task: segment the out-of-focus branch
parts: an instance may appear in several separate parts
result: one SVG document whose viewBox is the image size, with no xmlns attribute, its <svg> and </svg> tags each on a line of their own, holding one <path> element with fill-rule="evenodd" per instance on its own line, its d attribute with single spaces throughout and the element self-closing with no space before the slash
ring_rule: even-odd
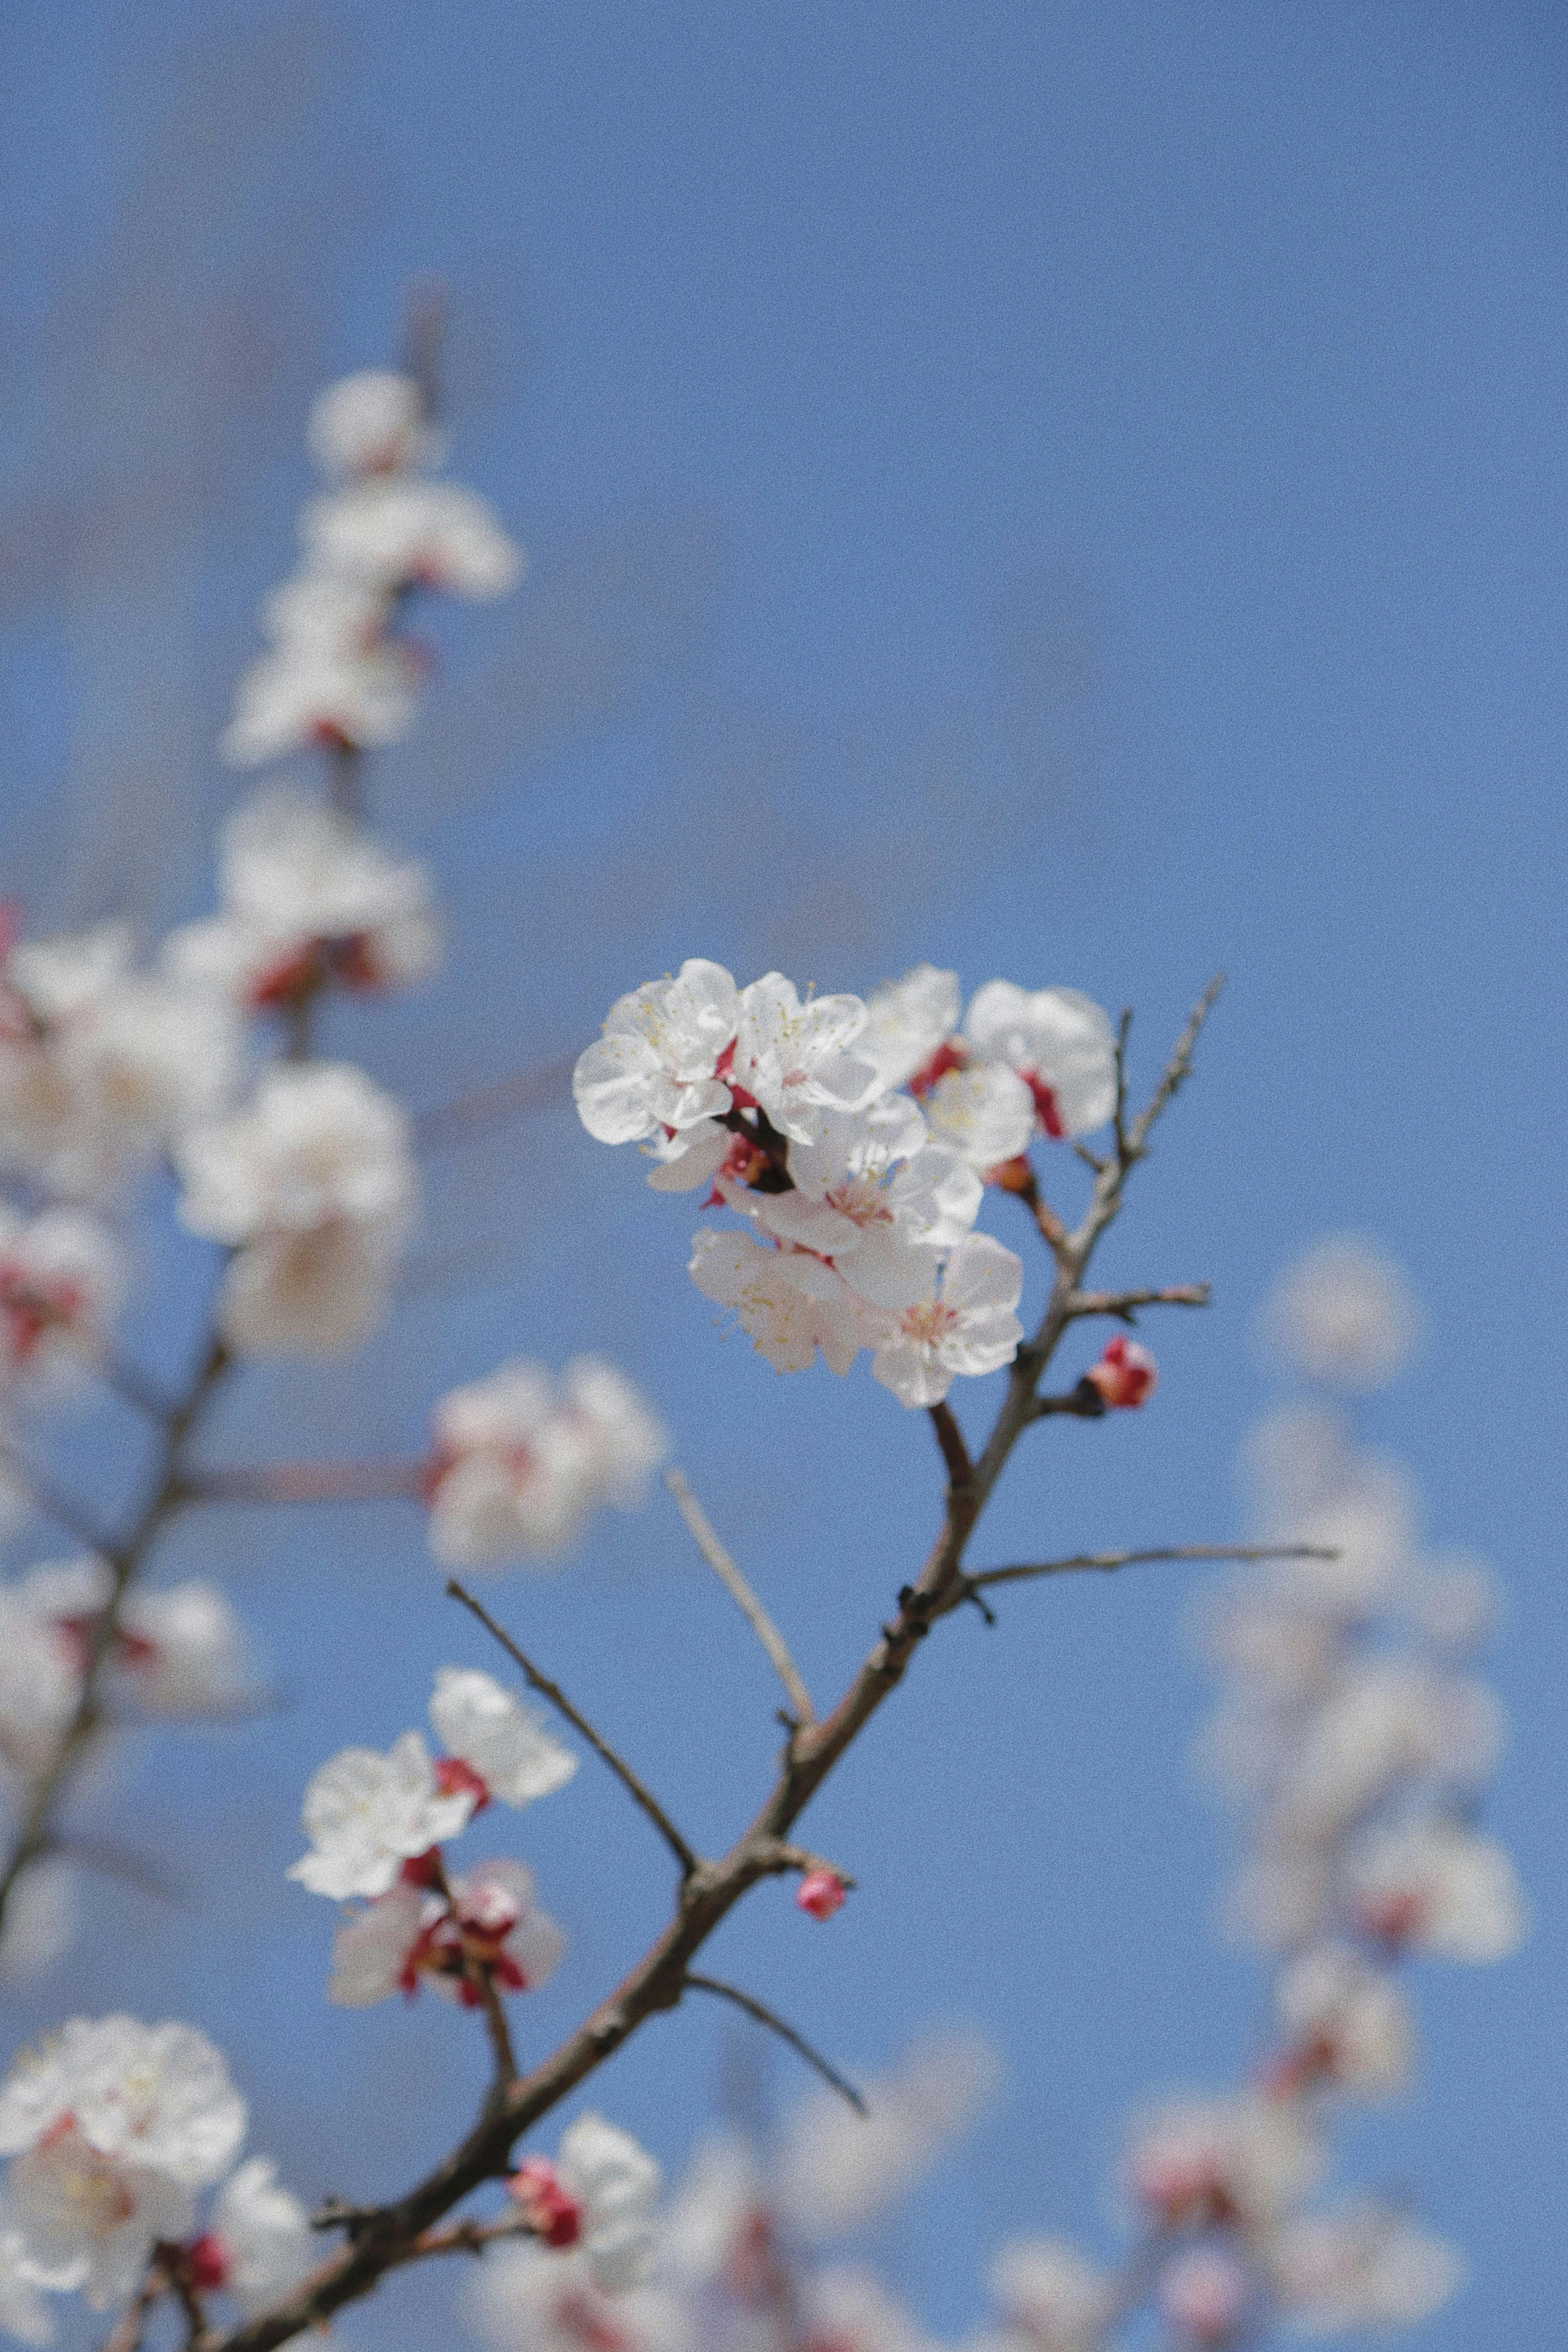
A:
<svg viewBox="0 0 1568 2352">
<path fill-rule="evenodd" d="M 620 1780 L 662 1835 L 688 1876 L 700 1870 L 699 1857 L 636 1773 L 553 1682 L 541 1674 L 505 1631 L 457 1580 L 448 1578 L 446 1591 L 469 1610 L 521 1669 L 531 1689 L 545 1698 L 584 1737 Z"/>
<path fill-rule="evenodd" d="M 726 1981 L 688 1970 L 684 1980 L 687 1987 L 724 1998 L 774 2033 L 787 2044 L 863 2117 L 868 2113 L 863 2095 L 795 2029 L 758 2000 Z"/>
<path fill-rule="evenodd" d="M 440 1150 L 491 1127 L 532 1111 L 568 1101 L 573 1060 L 562 1059 L 490 1084 L 416 1114 L 414 1124 L 416 1143 L 421 1150 Z"/>
<path fill-rule="evenodd" d="M 690 1963 L 721 1921 L 753 1885 L 780 1869 L 787 1834 L 822 1783 L 899 1683 L 931 1626 L 973 1597 L 962 1563 L 965 1546 L 1016 1444 L 1031 1420 L 1039 1381 L 1072 1317 L 1071 1303 L 1096 1244 L 1120 1211 L 1125 1182 L 1160 1115 L 1190 1068 L 1194 1045 L 1219 988 L 1216 981 L 1196 1004 L 1144 1113 L 1119 1133 L 1115 1156 L 1097 1165 L 1089 1206 L 1058 1251 L 1052 1294 L 1036 1332 L 1017 1351 L 991 1435 L 964 1481 L 949 1480 L 943 1520 L 931 1551 L 831 1714 L 791 1736 L 773 1786 L 750 1826 L 722 1858 L 686 1868 L 670 1921 L 626 1977 L 554 2051 L 482 2112 L 467 2139 L 402 2198 L 358 2221 L 352 2239 L 278 2305 L 231 2331 L 210 2352 L 268 2352 L 359 2298 L 461 2199 L 506 2168 L 513 2144 L 619 2048 L 651 2015 L 676 2007 L 690 1980 Z M 502 1643 L 536 1689 L 560 1706 L 560 1696 L 460 1586 L 447 1585 Z M 672 1843 L 677 1835 L 634 1778 L 574 1713 L 563 1707 L 622 1778 Z"/>
<path fill-rule="evenodd" d="M 796 1727 L 816 1721 L 814 1704 L 787 1645 L 752 1589 L 718 1538 L 684 1475 L 673 1466 L 664 1474 L 664 1481 L 701 1554 L 749 1622 L 790 1699 Z"/>
<path fill-rule="evenodd" d="M 385 1498 L 419 1498 L 425 1490 L 426 1465 L 410 1459 L 333 1462 L 290 1462 L 259 1467 L 204 1471 L 188 1480 L 184 1492 L 184 1500 L 206 1503 L 269 1504 L 312 1504 Z"/>
<path fill-rule="evenodd" d="M 10 1482 L 24 1492 L 36 1508 L 95 1554 L 105 1553 L 110 1540 L 77 1499 L 51 1482 L 18 1448 L 0 1438 L 0 1461 Z"/>
</svg>

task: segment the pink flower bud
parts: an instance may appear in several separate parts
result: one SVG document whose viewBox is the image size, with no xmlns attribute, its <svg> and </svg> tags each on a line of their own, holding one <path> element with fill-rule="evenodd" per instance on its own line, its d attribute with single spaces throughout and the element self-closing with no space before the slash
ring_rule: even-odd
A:
<svg viewBox="0 0 1568 2352">
<path fill-rule="evenodd" d="M 435 1778 L 437 1790 L 443 1796 L 467 1791 L 474 1796 L 476 1814 L 490 1802 L 490 1790 L 481 1775 L 460 1758 L 444 1756 L 435 1759 Z"/>
<path fill-rule="evenodd" d="M 184 2250 L 184 2267 L 191 2286 L 198 2292 L 220 2291 L 226 2284 L 231 2265 L 229 2251 L 223 2239 L 214 2232 L 208 2231 L 195 2239 Z"/>
<path fill-rule="evenodd" d="M 842 1906 L 847 1891 L 844 1880 L 836 1871 L 826 1867 L 816 1867 L 805 1874 L 796 1891 L 795 1901 L 797 1907 L 815 1918 L 825 1921 L 836 1914 Z"/>
<path fill-rule="evenodd" d="M 1158 1368 L 1151 1352 L 1138 1343 L 1118 1334 L 1106 1344 L 1101 1359 L 1084 1374 L 1085 1381 L 1098 1391 L 1108 1408 L 1135 1408 L 1145 1402 L 1157 1384 Z"/>
<path fill-rule="evenodd" d="M 575 2243 L 580 2233 L 582 2216 L 580 2205 L 561 2184 L 552 2166 L 542 2156 L 525 2158 L 507 2183 L 509 2192 L 522 2210 L 537 2235 L 551 2247 L 564 2248 Z"/>
</svg>

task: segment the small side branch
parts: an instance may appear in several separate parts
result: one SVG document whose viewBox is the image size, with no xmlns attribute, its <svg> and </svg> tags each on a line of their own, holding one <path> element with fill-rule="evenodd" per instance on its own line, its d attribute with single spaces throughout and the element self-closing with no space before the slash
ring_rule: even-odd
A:
<svg viewBox="0 0 1568 2352">
<path fill-rule="evenodd" d="M 505 1631 L 456 1579 L 447 1579 L 446 1592 L 465 1606 L 493 1637 L 521 1671 L 531 1689 L 552 1704 L 605 1762 L 661 1834 L 679 1862 L 683 1874 L 689 1876 L 700 1867 L 698 1856 L 638 1777 L 554 1683 L 542 1675 Z"/>
<path fill-rule="evenodd" d="M 674 1466 L 664 1473 L 664 1481 L 705 1561 L 713 1570 L 751 1625 L 790 1699 L 796 1725 L 810 1725 L 816 1720 L 813 1701 L 787 1645 L 740 1569 L 721 1542 L 685 1476 Z"/>
<path fill-rule="evenodd" d="M 567 1101 L 574 1063 L 563 1060 L 513 1076 L 417 1114 L 415 1123 L 416 1142 L 421 1150 L 440 1150 L 513 1118 Z"/>
<path fill-rule="evenodd" d="M 94 1553 L 106 1556 L 110 1548 L 110 1539 L 94 1521 L 86 1508 L 62 1489 L 57 1487 L 14 1446 L 0 1440 L 0 1463 L 9 1481 L 23 1491 L 35 1508 Z"/>
<path fill-rule="evenodd" d="M 1124 1169 L 1143 1153 L 1152 1129 L 1192 1070 L 1194 1051 L 1199 1035 L 1225 984 L 1225 974 L 1217 973 L 1202 993 L 1175 1045 L 1148 1105 L 1132 1124 L 1119 1152 L 1120 1163 Z"/>
<path fill-rule="evenodd" d="M 965 1574 L 963 1581 L 969 1591 L 1078 1570 L 1114 1571 L 1131 1565 L 1195 1561 L 1261 1562 L 1294 1559 L 1333 1559 L 1340 1556 L 1335 1549 L 1311 1546 L 1270 1546 L 1222 1545 L 1171 1547 L 1075 1555 L 1044 1562 L 1008 1566 Z"/>
<path fill-rule="evenodd" d="M 1204 1283 L 1120 1291 L 1075 1291 L 1067 1303 L 1067 1315 L 1073 1319 L 1094 1317 L 1111 1317 L 1132 1325 L 1137 1309 L 1158 1306 L 1205 1307 L 1211 1300 L 1210 1284 Z"/>
<path fill-rule="evenodd" d="M 688 1971 L 683 1979 L 684 1985 L 727 2000 L 779 2036 L 863 2118 L 868 2113 L 862 2095 L 795 2029 L 760 2001 L 727 1981 Z"/>
</svg>

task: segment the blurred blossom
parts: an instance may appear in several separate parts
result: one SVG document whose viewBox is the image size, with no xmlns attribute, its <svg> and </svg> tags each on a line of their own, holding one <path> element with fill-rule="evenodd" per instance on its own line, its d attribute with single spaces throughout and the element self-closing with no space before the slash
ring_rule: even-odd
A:
<svg viewBox="0 0 1568 2352">
<path fill-rule="evenodd" d="M 639 1508 L 646 1503 L 649 1475 L 668 1456 L 668 1433 L 634 1384 L 605 1359 L 585 1355 L 571 1361 L 558 1377 L 536 1363 L 515 1359 L 484 1379 L 450 1391 L 437 1401 L 432 1414 L 434 1446 L 428 1475 L 431 1550 L 442 1563 L 472 1567 L 557 1555 L 574 1543 L 595 1507 Z"/>
<path fill-rule="evenodd" d="M 1324 2335 L 1361 2329 L 1388 2329 L 1415 2326 L 1442 2308 L 1465 2282 L 1468 2268 L 1454 2249 L 1396 2210 L 1368 2201 L 1337 2212 L 1300 2218 L 1283 2232 L 1271 2250 L 1275 2287 L 1290 2324 L 1301 2334 Z"/>
<path fill-rule="evenodd" d="M 1421 1310 L 1400 1268 L 1375 1245 L 1353 1235 L 1328 1238 L 1312 1247 L 1285 1273 L 1265 1308 L 1265 1328 L 1270 1345 L 1284 1361 L 1308 1377 L 1355 1391 L 1370 1391 L 1387 1385 L 1405 1367 L 1415 1350 L 1421 1334 Z"/>
<path fill-rule="evenodd" d="M 1094 2352 L 1113 2315 L 1118 2296 L 1117 2282 L 1065 2241 L 1028 2237 L 1005 2244 L 994 2259 L 989 2274 L 990 2291 L 1005 2315 L 1040 2352 Z"/>
<path fill-rule="evenodd" d="M 949 2144 L 971 2126 L 999 2082 L 1000 2068 L 992 2046 L 976 2035 L 954 2033 L 915 2044 L 891 2074 L 863 2086 L 868 2115 L 859 2117 L 832 2093 L 815 2094 L 804 2101 L 785 2126 L 780 2147 L 774 2190 L 782 2214 L 806 2238 L 833 2237 L 857 2229 L 913 2187 L 940 2159 Z"/>
</svg>

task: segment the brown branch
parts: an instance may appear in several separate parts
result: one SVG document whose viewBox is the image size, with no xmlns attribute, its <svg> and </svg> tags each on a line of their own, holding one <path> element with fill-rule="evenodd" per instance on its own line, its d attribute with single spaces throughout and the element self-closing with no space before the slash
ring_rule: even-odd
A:
<svg viewBox="0 0 1568 2352">
<path fill-rule="evenodd" d="M 139 2352 L 149 2317 L 154 2306 L 169 2290 L 172 2282 L 162 2260 L 156 2252 L 151 2259 L 142 2284 L 129 2306 L 104 2343 L 103 2352 Z"/>
<path fill-rule="evenodd" d="M 1064 1415 L 1089 1419 L 1104 1418 L 1108 1409 L 1105 1400 L 1097 1386 L 1085 1376 L 1070 1391 L 1036 1397 L 1029 1419 L 1036 1420 L 1055 1415 Z"/>
<path fill-rule="evenodd" d="M 1155 1306 L 1205 1307 L 1211 1301 L 1211 1285 L 1204 1283 L 1120 1291 L 1082 1291 L 1076 1293 L 1069 1305 L 1073 1318 L 1112 1317 L 1132 1325 L 1135 1320 L 1135 1310 Z"/>
<path fill-rule="evenodd" d="M 15 1886 L 26 1867 L 54 1845 L 54 1811 L 101 1717 L 100 1685 L 118 1636 L 121 1605 L 167 1517 L 185 1499 L 185 1449 L 204 1409 L 231 1362 L 226 1343 L 215 1334 L 185 1392 L 165 1422 L 157 1466 L 147 1497 L 125 1538 L 119 1545 L 101 1544 L 99 1550 L 110 1568 L 112 1582 L 109 1603 L 91 1626 L 78 1702 L 51 1763 L 33 1778 L 26 1811 L 0 1878 L 0 1925 Z"/>
<path fill-rule="evenodd" d="M 746 1618 L 784 1686 L 793 1708 L 795 1728 L 816 1720 L 813 1701 L 786 1643 L 742 1571 L 722 1545 L 684 1475 L 674 1466 L 664 1473 L 664 1483 L 672 1496 L 703 1559 L 718 1577 Z"/>
<path fill-rule="evenodd" d="M 972 1598 L 961 1560 L 973 1529 L 1030 1416 L 1039 1379 L 1072 1318 L 1069 1306 L 1095 1245 L 1120 1210 L 1124 1182 L 1160 1114 L 1190 1067 L 1194 1045 L 1217 990 L 1212 985 L 1195 1009 L 1146 1108 L 1127 1134 L 1125 1150 L 1098 1167 L 1089 1207 L 1060 1254 L 1050 1298 L 1035 1334 L 1019 1349 L 989 1439 L 966 1485 L 949 1488 L 943 1521 L 931 1554 L 832 1712 L 791 1738 L 775 1782 L 751 1825 L 721 1861 L 694 1864 L 682 1878 L 672 1918 L 622 1981 L 560 2045 L 480 2116 L 467 2137 L 402 2198 L 363 2219 L 353 2238 L 275 2306 L 235 2328 L 211 2352 L 267 2352 L 371 2291 L 410 2245 L 470 2192 L 505 2170 L 514 2142 L 556 2106 L 652 2016 L 679 2004 L 693 1958 L 729 1912 L 763 1878 L 788 1866 L 780 1857 L 789 1832 L 829 1773 L 899 1683 L 931 1625 Z M 451 1585 L 547 1696 L 552 1694 L 483 1611 Z"/>
<path fill-rule="evenodd" d="M 684 1980 L 687 1987 L 724 1998 L 778 2035 L 863 2117 L 868 2113 L 864 2097 L 804 2036 L 762 2002 L 727 1981 L 688 1971 Z"/>
<path fill-rule="evenodd" d="M 85 1507 L 63 1489 L 56 1486 L 18 1448 L 0 1438 L 0 1463 L 11 1481 L 24 1491 L 34 1507 L 97 1555 L 107 1551 L 110 1540 Z"/>
<path fill-rule="evenodd" d="M 1223 1561 L 1263 1562 L 1284 1559 L 1334 1559 L 1340 1556 L 1335 1549 L 1309 1546 L 1194 1545 L 1074 1555 L 1046 1562 L 1009 1566 L 965 1574 L 963 1581 L 972 1591 L 1003 1583 L 1081 1570 L 1113 1571 L 1131 1565 L 1193 1561 Z"/>
<path fill-rule="evenodd" d="M 956 1490 L 967 1486 L 973 1477 L 973 1467 L 963 1433 L 946 1400 L 928 1407 L 928 1411 L 947 1470 L 950 1489 Z"/>
<path fill-rule="evenodd" d="M 654 1824 L 679 1861 L 684 1876 L 689 1877 L 702 1868 L 698 1856 L 636 1773 L 555 1685 L 537 1669 L 510 1637 L 457 1579 L 447 1578 L 446 1592 L 467 1607 L 519 1666 L 531 1688 L 548 1700 L 597 1752 Z"/>
</svg>

